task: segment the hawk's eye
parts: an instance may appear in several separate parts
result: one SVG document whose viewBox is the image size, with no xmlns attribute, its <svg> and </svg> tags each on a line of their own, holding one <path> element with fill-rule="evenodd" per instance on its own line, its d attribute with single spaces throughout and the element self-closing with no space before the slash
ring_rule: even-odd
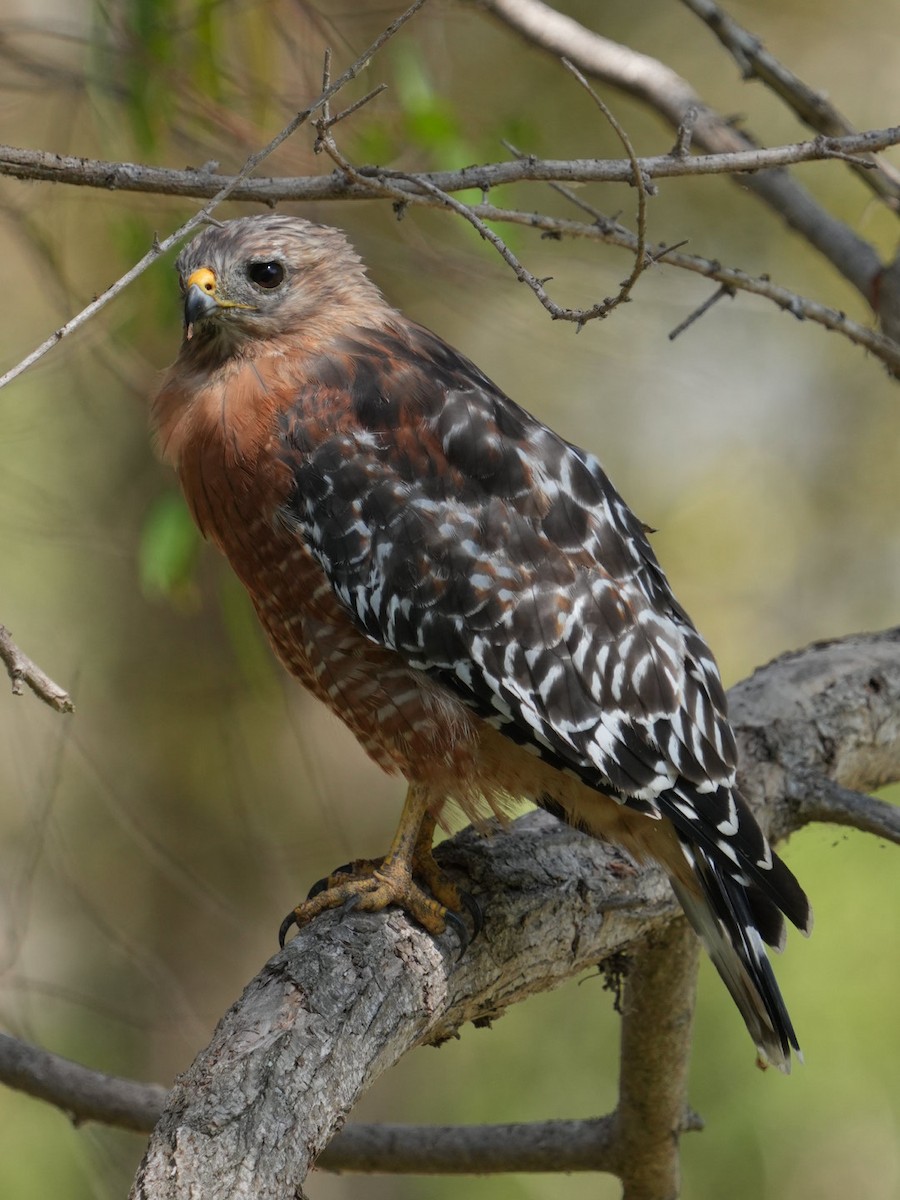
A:
<svg viewBox="0 0 900 1200">
<path fill-rule="evenodd" d="M 284 267 L 277 261 L 251 263 L 248 268 L 248 277 L 255 284 L 264 289 L 275 289 L 283 282 L 285 275 Z"/>
</svg>

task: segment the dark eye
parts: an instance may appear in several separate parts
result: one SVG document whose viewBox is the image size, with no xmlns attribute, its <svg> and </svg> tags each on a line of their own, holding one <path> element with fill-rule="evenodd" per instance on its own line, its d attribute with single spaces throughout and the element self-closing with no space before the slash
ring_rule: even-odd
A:
<svg viewBox="0 0 900 1200">
<path fill-rule="evenodd" d="M 265 289 L 275 289 L 283 282 L 285 275 L 284 267 L 277 261 L 251 263 L 248 268 L 248 276 L 251 281 L 258 286 Z"/>
</svg>

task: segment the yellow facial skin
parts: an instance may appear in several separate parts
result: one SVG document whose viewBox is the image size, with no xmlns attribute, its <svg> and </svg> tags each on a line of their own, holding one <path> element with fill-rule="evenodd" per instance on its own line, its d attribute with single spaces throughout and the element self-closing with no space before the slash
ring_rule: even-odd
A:
<svg viewBox="0 0 900 1200">
<path fill-rule="evenodd" d="M 217 287 L 217 279 L 215 274 L 208 266 L 195 269 L 185 282 L 185 335 L 187 340 L 192 339 L 194 320 L 202 314 L 207 314 L 215 308 L 234 308 L 251 310 L 254 306 L 229 300 L 218 294 Z"/>
</svg>

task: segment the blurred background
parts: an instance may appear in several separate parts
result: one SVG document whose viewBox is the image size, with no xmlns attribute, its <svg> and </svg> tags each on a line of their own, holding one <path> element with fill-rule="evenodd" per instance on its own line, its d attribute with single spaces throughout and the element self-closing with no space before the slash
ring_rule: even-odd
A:
<svg viewBox="0 0 900 1200">
<path fill-rule="evenodd" d="M 237 581 L 191 530 L 171 473 L 155 459 L 147 429 L 147 402 L 178 345 L 181 317 L 171 255 L 0 396 L 0 616 L 22 648 L 75 695 L 77 713 L 64 718 L 0 686 L 0 1022 L 7 1031 L 106 1071 L 167 1083 L 191 1062 L 221 1014 L 273 951 L 280 917 L 334 864 L 385 850 L 397 819 L 403 785 L 378 774 L 340 725 L 289 681 L 273 660 Z M 645 272 L 629 304 L 582 331 L 554 322 L 470 228 L 453 216 L 411 209 L 399 223 L 387 202 L 283 207 L 348 229 L 389 298 L 463 350 L 526 407 L 599 456 L 634 510 L 658 531 L 654 545 L 681 600 L 715 649 L 728 685 L 785 649 L 898 622 L 900 555 L 897 385 L 857 347 L 746 295 L 723 301 L 673 343 L 666 337 L 715 287 L 667 266 Z M 742 1200 L 889 1200 L 900 1193 L 900 1051 L 897 852 L 868 837 L 819 826 L 794 838 L 784 854 L 812 895 L 818 925 L 810 943 L 793 936 L 778 970 L 807 1058 L 790 1079 L 759 1073 L 738 1015 L 710 968 L 702 973 L 690 1099 L 708 1128 L 684 1139 L 685 1197 Z M 230 173 L 320 91 L 323 47 L 332 46 L 338 74 L 401 8 L 380 0 L 244 3 L 216 0 L 0 0 L 0 139 L 23 147 L 185 168 L 213 160 Z M 336 131 L 350 159 L 416 170 L 503 159 L 502 138 L 543 157 L 621 156 L 621 148 L 587 97 L 557 63 L 522 44 L 467 2 L 431 3 L 345 95 L 349 101 L 383 80 L 390 90 Z M 601 1115 L 615 1104 L 618 1020 L 598 977 L 522 1004 L 489 1030 L 464 1029 L 458 1042 L 413 1053 L 375 1086 L 355 1114 L 360 1120 L 473 1122 Z M 197 208 L 190 201 L 0 180 L 2 364 L 10 366 Z M 893 0 L 766 0 L 729 10 L 862 129 L 896 123 L 900 103 L 900 24 Z M 648 235 L 774 280 L 869 321 L 858 295 L 777 219 L 724 178 L 663 181 L 650 205 Z M 104 1200 L 126 1194 L 144 1139 L 94 1126 L 75 1128 L 57 1110 L 0 1090 L 0 1196 Z M 737 116 L 767 145 L 808 135 L 760 85 L 745 85 L 710 33 L 674 0 L 560 0 L 559 8 L 608 36 L 665 59 L 723 113 Z M 366 1197 L 578 1200 L 618 1196 L 616 1180 L 598 1176 L 364 1180 L 313 1175 L 307 1189 L 315 1200 Z M 632 265 L 625 252 L 583 242 L 562 245 L 513 227 L 500 231 L 560 304 L 586 305 L 615 292 Z M 798 169 L 822 202 L 891 258 L 896 224 L 840 162 Z M 635 103 L 600 88 L 641 154 L 665 153 L 674 135 Z M 267 175 L 328 172 L 304 129 L 263 170 Z M 637 198 L 627 188 L 591 186 L 579 194 L 632 227 Z M 499 204 L 577 215 L 545 186 L 494 193 Z M 255 211 L 232 203 L 219 216 Z"/>
</svg>

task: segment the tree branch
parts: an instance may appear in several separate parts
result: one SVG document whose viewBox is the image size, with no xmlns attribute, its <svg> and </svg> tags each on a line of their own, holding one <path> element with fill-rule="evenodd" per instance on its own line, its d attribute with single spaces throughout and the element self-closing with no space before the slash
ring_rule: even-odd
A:
<svg viewBox="0 0 900 1200">
<path fill-rule="evenodd" d="M 204 1194 L 265 1197 L 288 1194 L 373 1079 L 416 1043 L 442 1041 L 464 1023 L 498 1017 L 507 1006 L 623 952 L 634 960 L 627 980 L 619 1113 L 596 1121 L 463 1129 L 351 1127 L 322 1154 L 320 1166 L 338 1170 L 421 1171 L 426 1157 L 442 1170 L 455 1159 L 456 1171 L 543 1170 L 552 1159 L 558 1169 L 631 1171 L 634 1198 L 645 1185 L 627 1147 L 635 1127 L 654 1130 L 658 1172 L 673 1169 L 669 1143 L 679 1130 L 699 1127 L 682 1102 L 695 962 L 670 892 L 659 870 L 633 868 L 612 848 L 585 837 L 540 812 L 487 839 L 468 829 L 438 850 L 445 865 L 465 872 L 467 887 L 482 898 L 488 925 L 460 963 L 452 939 L 433 940 L 395 911 L 383 916 L 325 914 L 270 961 L 219 1025 L 212 1042 L 172 1091 L 132 1194 L 147 1198 L 187 1196 L 195 1183 Z M 741 753 L 743 790 L 778 839 L 812 820 L 833 818 L 883 836 L 896 836 L 896 807 L 848 791 L 900 780 L 900 628 L 813 646 L 776 660 L 730 691 L 730 706 Z M 163 1089 L 115 1080 L 0 1036 L 0 1079 L 84 1118 L 144 1128 L 157 1112 Z M 648 1070 L 664 1073 L 649 1084 L 636 1076 Z"/>
<path fill-rule="evenodd" d="M 730 714 L 739 747 L 742 788 L 777 842 L 814 820 L 832 820 L 894 839 L 897 807 L 863 794 L 848 805 L 848 792 L 865 793 L 900 781 L 900 626 L 879 633 L 856 635 L 783 655 L 728 691 Z"/>
<path fill-rule="evenodd" d="M 568 1171 L 613 1171 L 615 1122 L 613 1116 L 593 1119 L 471 1126 L 417 1126 L 353 1123 L 340 1132 L 322 1154 L 316 1165 L 327 1170 L 364 1173 L 454 1174 Z M 70 1114 L 77 1124 L 92 1121 L 149 1135 L 162 1114 L 169 1090 L 161 1086 L 108 1075 L 0 1033 L 0 1080 L 7 1086 L 48 1102 Z M 702 1129 L 702 1123 L 695 1113 L 684 1113 L 681 1131 Z"/>
<path fill-rule="evenodd" d="M 605 81 L 644 102 L 678 130 L 689 117 L 692 140 L 710 153 L 730 153 L 754 149 L 754 141 L 703 102 L 692 86 L 664 63 L 605 38 L 538 0 L 477 0 L 479 5 L 540 49 L 570 59 L 588 76 Z M 743 176 L 737 181 L 783 217 L 794 230 L 802 235 L 856 288 L 870 306 L 876 302 L 876 286 L 882 266 L 876 249 L 822 207 L 783 169 Z"/>
<path fill-rule="evenodd" d="M 623 1012 L 620 1064 L 619 1098 L 614 1129 L 614 1171 L 624 1183 L 624 1200 L 658 1200 L 680 1194 L 679 1136 L 685 1127 L 688 1073 L 700 943 L 685 920 L 681 918 L 647 940 L 634 957 L 628 971 Z"/>
<path fill-rule="evenodd" d="M 677 249 L 659 246 L 648 249 L 653 261 L 695 273 L 720 283 L 725 288 L 761 296 L 800 320 L 809 320 L 843 336 L 867 350 L 880 360 L 894 373 L 900 372 L 900 343 L 871 328 L 852 320 L 843 312 L 800 295 L 771 281 L 767 276 L 752 276 L 737 268 L 724 266 L 716 260 L 680 253 Z M 635 235 L 614 221 L 605 219 L 591 224 L 529 212 L 499 208 L 486 204 L 472 205 L 472 212 L 483 220 L 504 221 L 543 231 L 553 236 L 583 237 L 633 250 L 636 244 Z M 409 203 L 427 203 L 427 199 L 411 198 Z"/>
<path fill-rule="evenodd" d="M 453 939 L 432 940 L 397 911 L 381 916 L 326 914 L 271 960 L 223 1020 L 209 1046 L 176 1085 L 140 1171 L 133 1195 L 153 1198 L 209 1194 L 281 1196 L 297 1185 L 359 1096 L 381 1072 L 416 1043 L 441 1041 L 467 1021 L 483 1021 L 535 990 L 546 989 L 663 928 L 676 910 L 659 871 L 623 872 L 616 852 L 538 813 L 519 820 L 506 835 L 484 838 L 468 830 L 441 848 L 444 865 L 465 869 L 467 887 L 482 898 L 488 924 L 462 962 L 456 962 Z M 844 783 L 900 777 L 900 629 L 815 647 L 772 663 L 732 691 L 748 798 L 764 803 L 780 834 L 804 822 L 788 798 L 791 763 Z M 654 1119 L 658 1129 L 676 1125 L 678 1104 L 672 1099 Z M 675 1008 L 687 1022 L 689 994 Z"/>
<path fill-rule="evenodd" d="M 797 819 L 804 823 L 823 822 L 851 827 L 895 843 L 900 844 L 900 807 L 842 786 L 826 778 L 815 777 L 798 781 L 792 793 Z"/>
<path fill-rule="evenodd" d="M 53 681 L 42 669 L 23 653 L 13 641 L 9 630 L 0 624 L 0 659 L 5 665 L 11 681 L 13 695 L 23 695 L 23 682 L 42 700 L 58 712 L 74 712 L 74 704 L 68 692 Z"/>
<path fill-rule="evenodd" d="M 201 199 L 217 197 L 221 189 L 229 187 L 229 200 L 258 202 L 359 200 L 376 198 L 378 193 L 366 187 L 365 179 L 390 178 L 390 169 L 368 165 L 358 168 L 359 179 L 350 180 L 341 175 L 246 178 L 243 174 L 223 176 L 203 168 L 179 170 L 145 165 L 54 154 L 45 151 L 0 144 L 0 176 L 108 190 Z M 675 153 L 637 158 L 637 164 L 644 178 L 655 179 L 746 173 L 838 158 L 857 157 L 900 143 L 900 127 L 893 126 L 839 137 L 825 137 L 769 148 L 751 147 L 688 157 Z M 498 186 L 526 182 L 634 182 L 634 169 L 630 159 L 598 159 L 546 160 L 528 157 L 515 161 L 469 166 L 455 171 L 396 173 L 397 185 L 416 192 L 419 179 L 449 193 L 474 188 L 485 191 Z"/>
<path fill-rule="evenodd" d="M 812 128 L 829 137 L 840 137 L 855 133 L 853 125 L 839 112 L 826 95 L 811 88 L 764 47 L 759 38 L 748 31 L 712 0 L 682 0 L 711 30 L 736 61 L 745 79 L 758 79 L 777 95 L 803 121 Z M 890 164 L 871 159 L 865 162 L 851 162 L 853 168 L 866 185 L 895 212 L 900 211 L 900 176 Z"/>
<path fill-rule="evenodd" d="M 365 200 L 391 195 L 398 202 L 453 208 L 484 232 L 484 220 L 506 220 L 560 235 L 589 237 L 626 248 L 638 255 L 641 239 L 613 222 L 586 224 L 487 205 L 463 205 L 449 193 L 477 188 L 485 194 L 493 187 L 522 181 L 567 182 L 634 182 L 636 170 L 642 179 L 755 171 L 763 167 L 849 156 L 900 142 L 900 126 L 839 139 L 820 138 L 796 145 L 686 158 L 680 153 L 626 160 L 539 160 L 520 153 L 515 161 L 463 168 L 459 171 L 412 174 L 371 167 L 343 167 L 327 176 L 251 179 L 245 176 L 262 158 L 255 154 L 237 176 L 219 176 L 200 169 L 183 171 L 61 156 L 0 146 L 0 174 L 86 186 L 198 198 L 212 197 L 203 210 L 164 241 L 156 243 L 138 264 L 0 379 L 0 387 L 11 381 L 102 308 L 169 248 L 202 222 L 223 198 L 270 203 L 285 200 Z M 893 340 L 848 319 L 845 314 L 759 278 L 704 258 L 655 252 L 654 259 L 716 279 L 727 289 L 749 291 L 767 298 L 799 318 L 812 320 L 840 333 L 877 355 L 894 373 L 900 372 L 900 349 Z M 554 319 L 567 319 L 581 325 L 587 319 L 604 315 L 619 297 L 584 311 L 565 308 L 552 301 L 538 280 L 519 263 L 500 239 L 488 232 L 519 277 L 525 280 Z M 881 298 L 893 294 L 892 273 L 881 270 L 876 279 L 879 311 L 886 322 L 890 308 Z M 262 153 L 269 153 L 297 124 L 296 117 Z M 336 84 L 322 91 L 333 95 Z M 317 111 L 315 104 L 301 116 Z"/>
<path fill-rule="evenodd" d="M 168 1091 L 162 1087 L 113 1076 L 91 1069 L 60 1056 L 22 1042 L 4 1033 L 0 1033 L 0 1081 L 33 1097 L 44 1100 L 71 1114 L 77 1122 L 94 1121 L 138 1132 L 145 1132 L 152 1128 L 163 1108 Z"/>
</svg>

